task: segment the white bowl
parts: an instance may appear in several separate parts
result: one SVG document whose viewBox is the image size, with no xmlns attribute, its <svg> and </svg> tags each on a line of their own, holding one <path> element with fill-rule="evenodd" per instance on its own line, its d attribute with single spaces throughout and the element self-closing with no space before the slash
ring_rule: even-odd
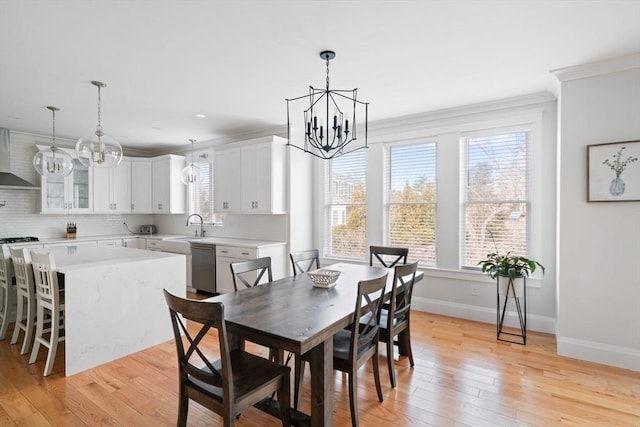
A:
<svg viewBox="0 0 640 427">
<path fill-rule="evenodd" d="M 312 281 L 314 286 L 324 288 L 330 288 L 336 285 L 336 282 L 341 273 L 342 272 L 334 270 L 326 269 L 318 269 L 307 273 Z"/>
</svg>

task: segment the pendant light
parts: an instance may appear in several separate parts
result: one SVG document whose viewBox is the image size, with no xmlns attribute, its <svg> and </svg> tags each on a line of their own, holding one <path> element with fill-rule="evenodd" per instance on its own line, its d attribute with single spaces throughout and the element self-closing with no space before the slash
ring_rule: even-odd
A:
<svg viewBox="0 0 640 427">
<path fill-rule="evenodd" d="M 188 139 L 191 143 L 191 163 L 184 168 L 181 173 L 181 179 L 184 184 L 187 185 L 195 183 L 197 179 L 199 168 L 194 162 L 193 147 L 195 140 L 193 139 Z"/>
<path fill-rule="evenodd" d="M 72 171 L 74 166 L 72 157 L 66 152 L 60 149 L 56 145 L 55 113 L 60 109 L 54 106 L 47 106 L 46 108 L 52 112 L 53 118 L 52 141 L 52 146 L 47 149 L 39 151 L 34 157 L 32 162 L 35 169 L 41 176 L 54 175 L 59 175 L 68 176 Z"/>
<path fill-rule="evenodd" d="M 82 164 L 88 167 L 93 167 L 110 168 L 118 166 L 122 159 L 123 155 L 123 151 L 121 145 L 112 137 L 104 133 L 101 123 L 101 88 L 106 87 L 106 84 L 98 81 L 92 81 L 91 83 L 98 88 L 98 123 L 96 127 L 96 131 L 86 137 L 81 138 L 77 141 L 76 148 L 76 153 L 79 160 Z"/>
</svg>

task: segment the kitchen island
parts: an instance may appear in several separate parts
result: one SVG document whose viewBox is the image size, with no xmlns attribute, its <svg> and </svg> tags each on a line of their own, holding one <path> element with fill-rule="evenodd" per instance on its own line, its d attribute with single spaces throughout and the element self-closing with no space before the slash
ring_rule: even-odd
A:
<svg viewBox="0 0 640 427">
<path fill-rule="evenodd" d="M 186 295 L 185 267 L 186 259 L 183 255 L 108 246 L 73 245 L 35 250 L 39 252 L 51 252 L 54 256 L 58 272 L 63 275 L 65 294 L 65 375 L 71 375 L 172 339 L 173 335 L 169 314 L 162 290 L 166 288 L 171 293 L 182 297 Z"/>
</svg>

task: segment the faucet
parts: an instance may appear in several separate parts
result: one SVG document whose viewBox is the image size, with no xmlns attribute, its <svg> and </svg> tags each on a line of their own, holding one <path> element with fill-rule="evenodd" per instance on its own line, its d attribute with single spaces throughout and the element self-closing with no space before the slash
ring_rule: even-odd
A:
<svg viewBox="0 0 640 427">
<path fill-rule="evenodd" d="M 205 232 L 203 229 L 203 217 L 199 214 L 196 213 L 189 215 L 186 222 L 186 226 L 187 226 L 191 225 L 189 221 L 191 217 L 195 216 L 199 218 L 200 220 L 200 236 L 201 238 L 204 237 Z"/>
</svg>

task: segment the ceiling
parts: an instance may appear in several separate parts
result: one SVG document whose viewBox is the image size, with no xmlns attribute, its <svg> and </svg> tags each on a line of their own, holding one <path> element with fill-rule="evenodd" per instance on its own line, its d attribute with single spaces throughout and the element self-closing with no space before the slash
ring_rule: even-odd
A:
<svg viewBox="0 0 640 427">
<path fill-rule="evenodd" d="M 281 131 L 286 123 L 286 99 L 306 94 L 309 86 L 324 87 L 325 65 L 318 53 L 329 48 L 337 54 L 330 67 L 332 89 L 358 89 L 359 99 L 369 102 L 369 122 L 554 89 L 551 70 L 638 52 L 640 45 L 640 0 L 502 1 L 241 1 L 116 1 L 0 0 L 0 126 L 17 131 L 51 136 L 52 120 L 47 105 L 57 106 L 56 131 L 58 138 L 77 139 L 94 131 L 97 120 L 97 89 L 89 81 L 98 79 L 108 85 L 102 91 L 102 122 L 105 132 L 119 140 L 124 147 L 152 150 L 189 147 L 189 138 L 207 142 L 247 133 Z"/>
</svg>

